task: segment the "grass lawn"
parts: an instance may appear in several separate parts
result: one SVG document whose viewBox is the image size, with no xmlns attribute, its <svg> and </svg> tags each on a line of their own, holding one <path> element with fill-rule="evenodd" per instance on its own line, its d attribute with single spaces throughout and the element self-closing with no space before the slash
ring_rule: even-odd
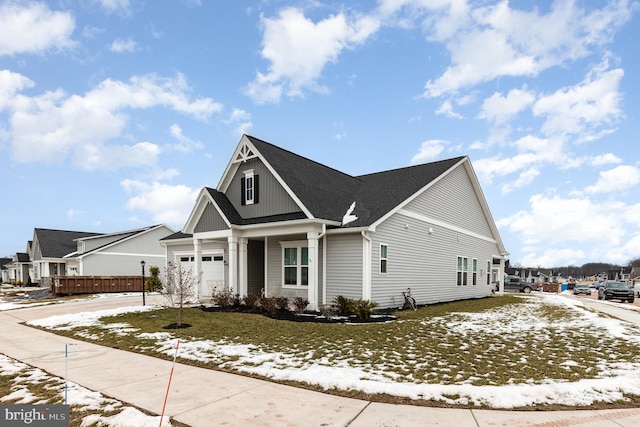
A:
<svg viewBox="0 0 640 427">
<path fill-rule="evenodd" d="M 182 320 L 192 326 L 185 329 L 164 329 L 176 320 L 176 311 L 169 308 L 146 312 L 134 312 L 100 319 L 100 323 L 92 326 L 53 328 L 59 333 L 113 347 L 169 359 L 173 357 L 176 340 L 181 340 L 178 356 L 180 362 L 268 379 L 346 396 L 367 398 L 372 400 L 446 406 L 456 405 L 494 407 L 491 399 L 477 398 L 465 390 L 498 387 L 521 386 L 538 387 L 544 395 L 548 384 L 581 384 L 582 380 L 607 380 L 640 371 L 640 329 L 596 313 L 581 304 L 570 304 L 538 297 L 502 296 L 427 306 L 414 311 L 397 311 L 398 320 L 390 323 L 361 325 L 304 323 L 275 320 L 256 314 L 209 312 L 194 308 L 187 309 Z M 584 403 L 579 399 L 554 400 L 548 397 L 533 398 L 533 402 L 514 400 L 510 406 L 555 408 L 564 406 L 637 405 L 640 399 L 628 391 L 619 393 L 603 393 Z"/>
</svg>

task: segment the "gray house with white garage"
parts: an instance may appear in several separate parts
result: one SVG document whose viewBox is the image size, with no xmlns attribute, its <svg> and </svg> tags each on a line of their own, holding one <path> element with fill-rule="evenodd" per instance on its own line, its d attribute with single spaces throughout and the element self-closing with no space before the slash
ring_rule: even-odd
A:
<svg viewBox="0 0 640 427">
<path fill-rule="evenodd" d="M 311 310 L 330 303 L 337 296 L 375 301 L 382 308 L 398 307 L 403 303 L 402 293 L 409 288 L 417 303 L 425 304 L 490 296 L 492 291 L 492 277 L 501 279 L 506 252 L 469 158 L 461 157 L 359 176 L 352 176 L 248 135 L 243 135 L 216 188 L 203 187 L 183 230 L 160 240 L 165 247 L 167 260 L 191 267 L 196 275 L 202 274 L 197 293 L 201 300 L 210 298 L 214 289 L 229 289 L 241 295 L 302 296 L 309 300 Z"/>
</svg>

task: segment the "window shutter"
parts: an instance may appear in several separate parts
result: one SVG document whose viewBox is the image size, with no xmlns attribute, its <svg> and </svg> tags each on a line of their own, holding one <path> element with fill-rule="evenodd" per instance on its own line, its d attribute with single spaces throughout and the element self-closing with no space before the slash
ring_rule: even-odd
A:
<svg viewBox="0 0 640 427">
<path fill-rule="evenodd" d="M 259 175 L 255 175 L 254 178 L 254 195 L 253 199 L 254 203 L 258 203 L 259 201 Z"/>
<path fill-rule="evenodd" d="M 245 205 L 246 203 L 246 194 L 245 181 L 245 177 L 241 178 L 241 205 Z"/>
</svg>

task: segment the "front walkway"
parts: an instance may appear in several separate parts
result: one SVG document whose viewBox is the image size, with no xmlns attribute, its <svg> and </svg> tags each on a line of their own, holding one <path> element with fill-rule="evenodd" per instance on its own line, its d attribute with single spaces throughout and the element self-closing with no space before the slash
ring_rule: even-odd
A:
<svg viewBox="0 0 640 427">
<path fill-rule="evenodd" d="M 543 427 L 592 426 L 604 427 L 640 426 L 640 409 L 548 412 L 533 411 L 529 412 L 433 408 L 375 403 L 325 394 L 207 369 L 177 364 L 174 372 L 165 415 L 193 427 L 225 426 L 340 426 L 361 427 L 384 426 L 419 426 L 430 425 L 458 427 L 473 426 Z M 172 362 L 63 337 L 26 326 L 22 322 L 56 315 L 113 308 L 122 306 L 141 305 L 141 296 L 133 296 L 77 300 L 59 304 L 0 312 L 0 353 L 64 378 L 65 374 L 65 346 L 69 345 L 67 380 L 159 415 L 161 413 Z M 149 296 L 146 303 L 162 302 L 155 296 Z"/>
</svg>

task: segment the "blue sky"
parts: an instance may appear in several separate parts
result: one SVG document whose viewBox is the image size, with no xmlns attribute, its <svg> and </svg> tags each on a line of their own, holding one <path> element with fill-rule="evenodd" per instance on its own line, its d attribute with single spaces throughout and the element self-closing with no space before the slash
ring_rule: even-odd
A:
<svg viewBox="0 0 640 427">
<path fill-rule="evenodd" d="M 248 1 L 165 0 L 161 3 L 133 0 L 0 1 L 0 177 L 3 185 L 0 257 L 24 250 L 36 227 L 112 233 L 161 222 L 181 230 L 202 186 L 216 186 L 243 132 L 350 174 L 357 175 L 463 155 L 469 155 L 513 264 L 548 267 L 601 261 L 622 264 L 640 256 L 640 106 L 639 3 L 631 0 L 498 1 L 444 0 L 391 0 L 338 2 L 282 0 Z"/>
</svg>

